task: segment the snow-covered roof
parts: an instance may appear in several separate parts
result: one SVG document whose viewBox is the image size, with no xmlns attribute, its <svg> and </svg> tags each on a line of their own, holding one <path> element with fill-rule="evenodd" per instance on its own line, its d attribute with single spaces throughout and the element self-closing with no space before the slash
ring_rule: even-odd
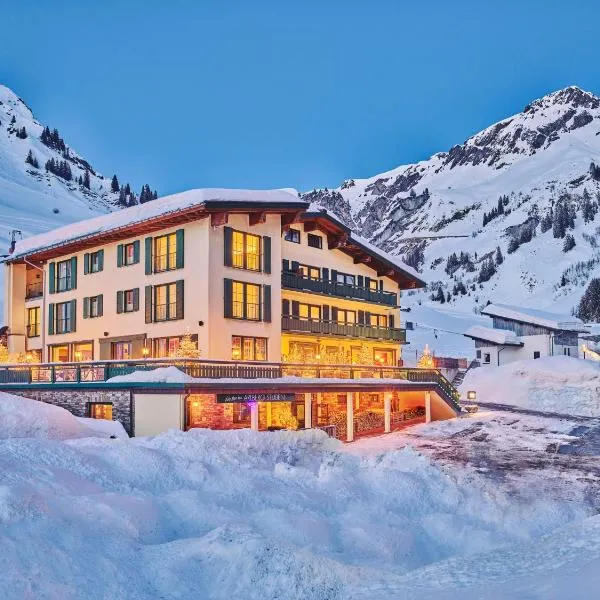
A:
<svg viewBox="0 0 600 600">
<path fill-rule="evenodd" d="M 483 341 L 488 342 L 494 345 L 506 345 L 521 346 L 524 344 L 519 339 L 514 332 L 509 330 L 489 328 L 477 325 L 469 328 L 464 334 L 467 337 Z"/>
<path fill-rule="evenodd" d="M 584 324 L 579 318 L 569 315 L 564 315 L 552 313 L 536 309 L 500 304 L 488 304 L 481 312 L 486 315 L 541 326 L 553 330 L 561 330 L 581 332 L 587 332 L 588 328 Z"/>
<path fill-rule="evenodd" d="M 283 205 L 296 205 L 303 202 L 299 197 L 297 190 L 291 189 L 256 190 L 213 188 L 195 189 L 163 197 L 156 200 L 64 226 L 17 242 L 16 248 L 10 260 L 38 251 L 63 245 L 84 238 L 135 224 L 211 202 L 226 203 L 249 203 Z"/>
</svg>

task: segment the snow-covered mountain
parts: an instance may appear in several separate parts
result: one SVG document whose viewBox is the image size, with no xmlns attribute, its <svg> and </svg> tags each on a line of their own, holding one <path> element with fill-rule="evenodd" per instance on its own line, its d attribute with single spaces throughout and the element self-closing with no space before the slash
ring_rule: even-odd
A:
<svg viewBox="0 0 600 600">
<path fill-rule="evenodd" d="M 520 113 L 493 125 L 446 152 L 441 152 L 422 162 L 403 166 L 369 179 L 350 179 L 334 190 L 316 190 L 304 196 L 336 213 L 373 242 L 388 251 L 399 255 L 422 272 L 431 285 L 428 295 L 412 296 L 430 304 L 433 295 L 454 309 L 471 313 L 489 300 L 536 306 L 569 312 L 577 303 L 589 279 L 600 274 L 600 216 L 598 210 L 600 183 L 600 135 L 600 98 L 577 87 L 569 87 L 532 102 Z M 465 236 L 436 239 L 428 239 L 435 236 Z"/>
</svg>

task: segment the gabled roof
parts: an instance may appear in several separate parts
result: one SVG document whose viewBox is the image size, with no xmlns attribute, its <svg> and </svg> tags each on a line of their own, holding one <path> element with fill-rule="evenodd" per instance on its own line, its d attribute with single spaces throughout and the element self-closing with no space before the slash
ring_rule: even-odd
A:
<svg viewBox="0 0 600 600">
<path fill-rule="evenodd" d="M 557 331 L 587 332 L 588 328 L 584 324 L 579 318 L 569 315 L 563 315 L 530 308 L 501 304 L 488 304 L 481 312 L 486 315 L 493 317 L 498 317 L 517 322 L 531 324 Z"/>
<path fill-rule="evenodd" d="M 384 251 L 369 242 L 364 238 L 354 232 L 336 217 L 319 205 L 311 204 L 308 210 L 301 217 L 305 231 L 313 231 L 317 229 L 326 234 L 329 249 L 337 249 L 347 254 L 353 258 L 355 263 L 362 263 L 366 264 L 375 270 L 378 276 L 386 276 L 396 281 L 401 289 L 413 289 L 425 287 L 426 283 L 417 271 L 403 262 L 399 258 Z"/>
<path fill-rule="evenodd" d="M 519 340 L 519 339 L 514 332 L 509 330 L 489 328 L 481 326 L 473 326 L 464 333 L 464 336 L 477 340 L 489 343 L 493 345 L 499 345 L 504 346 L 508 345 L 513 346 L 523 346 L 523 342 Z"/>
<path fill-rule="evenodd" d="M 255 190 L 208 188 L 206 189 L 195 189 L 160 198 L 156 200 L 64 226 L 17 242 L 15 251 L 6 262 L 15 262 L 24 257 L 42 260 L 123 239 L 127 239 L 143 233 L 155 231 L 209 216 L 211 213 L 226 212 L 289 212 L 296 213 L 307 209 L 308 203 L 300 199 L 295 189 Z"/>
</svg>

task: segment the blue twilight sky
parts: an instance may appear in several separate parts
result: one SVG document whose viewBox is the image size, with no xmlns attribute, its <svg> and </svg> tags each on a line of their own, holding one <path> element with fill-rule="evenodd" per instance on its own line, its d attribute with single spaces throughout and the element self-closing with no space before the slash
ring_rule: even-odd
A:
<svg viewBox="0 0 600 600">
<path fill-rule="evenodd" d="M 504 0 L 500 2 L 461 0 L 360 0 L 237 0 L 190 1 L 118 0 L 0 0 L 0 80 L 25 100 L 42 123 L 58 128 L 68 143 L 104 174 L 133 182 L 136 191 L 146 181 L 162 195 L 194 187 L 335 187 L 346 177 L 368 177 L 407 162 L 414 162 L 460 142 L 476 131 L 523 108 L 530 100 L 572 83 L 600 94 L 600 58 L 598 39 L 599 3 L 593 0 Z"/>
</svg>

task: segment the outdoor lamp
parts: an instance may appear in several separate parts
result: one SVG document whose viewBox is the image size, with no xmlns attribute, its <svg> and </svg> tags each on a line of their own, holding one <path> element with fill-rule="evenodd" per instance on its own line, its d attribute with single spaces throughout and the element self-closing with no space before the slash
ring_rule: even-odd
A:
<svg viewBox="0 0 600 600">
<path fill-rule="evenodd" d="M 477 396 L 476 391 L 472 390 L 471 390 L 467 392 L 467 399 L 471 401 L 475 401 Z"/>
</svg>

